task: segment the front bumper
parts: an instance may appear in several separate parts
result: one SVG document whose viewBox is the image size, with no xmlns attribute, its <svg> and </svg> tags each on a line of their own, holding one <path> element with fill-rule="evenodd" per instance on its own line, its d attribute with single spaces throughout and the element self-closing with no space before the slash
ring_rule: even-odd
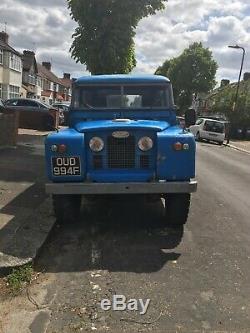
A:
<svg viewBox="0 0 250 333">
<path fill-rule="evenodd" d="M 189 193 L 196 192 L 197 188 L 197 180 L 190 180 L 192 181 L 166 182 L 160 182 L 138 183 L 73 183 L 49 183 L 45 185 L 46 189 L 46 193 L 51 194 L 112 194 L 154 194 L 177 193 Z"/>
</svg>

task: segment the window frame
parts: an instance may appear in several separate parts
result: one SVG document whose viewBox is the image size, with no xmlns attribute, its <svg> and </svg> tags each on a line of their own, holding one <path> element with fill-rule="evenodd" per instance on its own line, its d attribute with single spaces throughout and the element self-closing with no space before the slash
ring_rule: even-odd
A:
<svg viewBox="0 0 250 333">
<path fill-rule="evenodd" d="M 9 85 L 9 99 L 18 99 L 20 96 L 20 88 L 19 86 Z"/>
<path fill-rule="evenodd" d="M 0 65 L 3 65 L 4 51 L 3 49 L 0 49 Z"/>
<path fill-rule="evenodd" d="M 21 72 L 22 70 L 21 58 L 17 55 L 13 53 L 10 53 L 9 60 L 9 68 L 16 71 Z"/>
</svg>

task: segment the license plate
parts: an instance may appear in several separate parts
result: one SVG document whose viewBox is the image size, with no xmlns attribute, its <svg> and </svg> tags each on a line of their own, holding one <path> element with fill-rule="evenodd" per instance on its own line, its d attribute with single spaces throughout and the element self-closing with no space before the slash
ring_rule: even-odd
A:
<svg viewBox="0 0 250 333">
<path fill-rule="evenodd" d="M 217 137 L 218 135 L 213 133 L 209 133 L 209 136 Z"/>
<path fill-rule="evenodd" d="M 52 157 L 52 163 L 53 175 L 56 176 L 80 176 L 81 174 L 80 157 Z"/>
</svg>

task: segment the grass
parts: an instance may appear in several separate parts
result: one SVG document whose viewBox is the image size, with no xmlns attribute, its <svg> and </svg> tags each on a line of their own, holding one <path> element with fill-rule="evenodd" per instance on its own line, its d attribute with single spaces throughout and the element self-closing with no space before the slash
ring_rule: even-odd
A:
<svg viewBox="0 0 250 333">
<path fill-rule="evenodd" d="M 8 287 L 10 288 L 12 292 L 17 292 L 21 290 L 23 286 L 31 281 L 33 273 L 33 268 L 31 264 L 28 264 L 21 267 L 13 269 L 11 273 L 6 277 Z"/>
</svg>

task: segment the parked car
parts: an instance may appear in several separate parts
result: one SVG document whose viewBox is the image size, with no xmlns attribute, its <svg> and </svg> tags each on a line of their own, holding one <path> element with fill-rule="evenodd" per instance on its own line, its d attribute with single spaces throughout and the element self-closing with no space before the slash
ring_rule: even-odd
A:
<svg viewBox="0 0 250 333">
<path fill-rule="evenodd" d="M 197 141 L 203 140 L 212 141 L 218 142 L 221 146 L 222 145 L 225 139 L 225 123 L 224 121 L 220 121 L 207 118 L 199 118 L 196 122 L 196 124 L 192 126 L 189 127 L 189 131 L 194 135 Z"/>
<path fill-rule="evenodd" d="M 6 109 L 8 109 L 19 112 L 19 127 L 23 128 L 38 129 L 47 130 L 51 130 L 58 127 L 60 123 L 64 121 L 63 116 L 57 109 L 50 106 L 37 100 L 21 98 L 15 99 L 9 99 L 4 102 Z"/>
<path fill-rule="evenodd" d="M 55 109 L 56 108 L 63 113 L 64 118 L 64 122 L 61 124 L 66 125 L 68 125 L 69 111 L 70 103 L 64 102 L 57 102 L 59 103 L 55 103 L 52 105 Z"/>
</svg>

